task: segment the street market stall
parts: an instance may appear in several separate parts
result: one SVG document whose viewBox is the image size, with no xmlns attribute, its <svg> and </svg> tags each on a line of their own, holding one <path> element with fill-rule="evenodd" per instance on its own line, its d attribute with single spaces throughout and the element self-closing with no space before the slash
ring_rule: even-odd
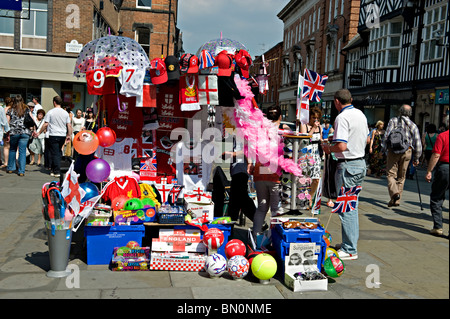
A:
<svg viewBox="0 0 450 319">
<path fill-rule="evenodd" d="M 233 133 L 245 141 L 244 154 L 250 161 L 257 161 L 281 174 L 287 174 L 294 190 L 299 182 L 303 196 L 307 195 L 308 181 L 304 173 L 309 159 L 307 143 L 300 150 L 297 143 L 292 157 L 286 156 L 278 151 L 285 148 L 283 137 L 307 140 L 309 136 L 289 131 L 279 131 L 257 106 L 249 82 L 253 80 L 248 72 L 253 60 L 243 44 L 227 39 L 220 39 L 207 42 L 194 54 L 186 53 L 179 59 L 174 56 L 150 60 L 136 41 L 122 36 L 109 36 L 89 42 L 80 53 L 75 66 L 74 76 L 86 76 L 88 93 L 95 96 L 96 129 L 81 131 L 74 137 L 73 144 L 79 156 L 69 169 L 62 184 L 55 183 L 43 186 L 44 216 L 51 234 L 58 230 L 66 231 L 68 239 L 71 232 L 84 231 L 86 239 L 87 265 L 99 264 L 116 271 L 155 271 L 160 270 L 205 271 L 214 279 L 226 272 L 236 280 L 242 279 L 250 272 L 264 284 L 279 271 L 286 275 L 285 283 L 296 291 L 326 290 L 326 278 L 323 273 L 336 277 L 344 272 L 336 253 L 328 249 L 331 239 L 317 217 L 284 216 L 273 219 L 268 234 L 269 242 L 248 245 L 232 237 L 234 223 L 228 216 L 215 213 L 211 192 L 213 167 L 220 158 L 225 128 L 234 128 Z M 216 108 L 215 116 L 223 120 L 217 128 L 205 127 L 209 107 Z M 297 210 L 297 193 L 293 191 L 294 200 L 289 203 L 291 211 Z M 290 265 L 300 252 L 303 263 Z"/>
</svg>

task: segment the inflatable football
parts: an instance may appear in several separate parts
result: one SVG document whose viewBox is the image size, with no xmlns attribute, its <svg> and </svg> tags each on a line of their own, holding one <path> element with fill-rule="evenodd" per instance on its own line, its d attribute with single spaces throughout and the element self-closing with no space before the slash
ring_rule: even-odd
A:
<svg viewBox="0 0 450 319">
<path fill-rule="evenodd" d="M 217 228 L 212 228 L 205 232 L 203 239 L 203 243 L 208 247 L 208 250 L 216 250 L 223 244 L 224 240 L 224 235 L 222 231 Z"/>
<path fill-rule="evenodd" d="M 233 239 L 228 242 L 225 247 L 225 254 L 228 260 L 229 259 L 235 255 L 245 256 L 246 252 L 246 248 L 244 243 L 240 240 L 236 239 Z"/>
</svg>

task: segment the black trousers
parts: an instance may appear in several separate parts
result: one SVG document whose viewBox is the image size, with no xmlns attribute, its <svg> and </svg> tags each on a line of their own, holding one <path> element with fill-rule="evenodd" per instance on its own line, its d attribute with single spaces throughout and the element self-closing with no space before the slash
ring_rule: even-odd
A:
<svg viewBox="0 0 450 319">
<path fill-rule="evenodd" d="M 64 144 L 66 137 L 64 136 L 49 136 L 49 155 L 51 163 L 51 171 L 55 174 L 60 174 L 60 170 L 62 154 L 62 148 Z"/>
<path fill-rule="evenodd" d="M 238 220 L 239 216 L 239 212 L 242 211 L 246 217 L 253 221 L 254 216 L 256 209 L 255 205 L 253 201 L 249 196 L 248 191 L 248 175 L 244 173 L 239 173 L 232 176 L 231 178 L 230 193 L 230 197 L 228 209 L 228 214 L 234 221 Z"/>
</svg>

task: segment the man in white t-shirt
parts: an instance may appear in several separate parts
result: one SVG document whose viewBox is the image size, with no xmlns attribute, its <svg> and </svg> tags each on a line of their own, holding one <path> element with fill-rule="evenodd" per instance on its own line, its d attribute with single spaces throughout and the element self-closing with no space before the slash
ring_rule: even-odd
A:
<svg viewBox="0 0 450 319">
<path fill-rule="evenodd" d="M 321 144 L 325 153 L 330 154 L 332 151 L 338 160 L 335 176 L 335 182 L 337 190 L 337 194 L 339 194 L 341 187 L 351 188 L 357 186 L 361 186 L 366 173 L 366 163 L 364 159 L 366 145 L 369 143 L 367 118 L 361 111 L 353 107 L 351 93 L 346 89 L 341 89 L 336 92 L 334 96 L 334 104 L 339 113 L 335 120 L 334 125 L 335 129 L 333 139 L 333 145 L 327 144 Z M 342 226 L 342 244 L 338 252 L 340 258 L 344 260 L 353 260 L 358 258 L 357 251 L 357 244 L 359 237 L 358 204 L 358 198 L 357 196 L 355 209 L 350 211 L 338 213 Z"/>
<path fill-rule="evenodd" d="M 34 108 L 32 112 L 32 115 L 35 117 L 33 118 L 37 118 L 37 111 L 43 108 L 41 104 L 39 102 L 39 98 L 35 96 L 34 96 L 32 100 L 32 101 L 34 104 Z"/>
<path fill-rule="evenodd" d="M 38 137 L 41 133 L 47 129 L 49 140 L 49 149 L 51 161 L 51 171 L 50 175 L 56 177 L 60 177 L 60 166 L 62 155 L 62 148 L 65 142 L 71 140 L 72 128 L 70 117 L 66 110 L 61 108 L 62 100 L 60 96 L 55 96 L 53 99 L 53 104 L 54 108 L 47 113 L 44 118 L 44 123 L 39 132 L 34 132 L 32 137 Z"/>
</svg>

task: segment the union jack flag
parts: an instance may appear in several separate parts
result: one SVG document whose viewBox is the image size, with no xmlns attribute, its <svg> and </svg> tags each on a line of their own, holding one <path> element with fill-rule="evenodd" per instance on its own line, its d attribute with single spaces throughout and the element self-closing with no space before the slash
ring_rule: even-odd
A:
<svg viewBox="0 0 450 319">
<path fill-rule="evenodd" d="M 199 69 L 202 69 L 214 66 L 215 60 L 212 54 L 207 50 L 202 50 L 200 55 L 199 58 Z"/>
<path fill-rule="evenodd" d="M 323 93 L 328 76 L 324 75 L 320 75 L 312 70 L 305 69 L 305 73 L 304 80 L 302 97 L 307 98 L 315 102 L 320 102 L 322 93 Z"/>
<path fill-rule="evenodd" d="M 349 188 L 342 186 L 340 190 L 339 194 L 332 210 L 332 213 L 343 213 L 353 211 L 356 209 L 357 202 L 360 191 L 361 193 L 362 187 L 360 186 L 356 186 Z"/>
</svg>

